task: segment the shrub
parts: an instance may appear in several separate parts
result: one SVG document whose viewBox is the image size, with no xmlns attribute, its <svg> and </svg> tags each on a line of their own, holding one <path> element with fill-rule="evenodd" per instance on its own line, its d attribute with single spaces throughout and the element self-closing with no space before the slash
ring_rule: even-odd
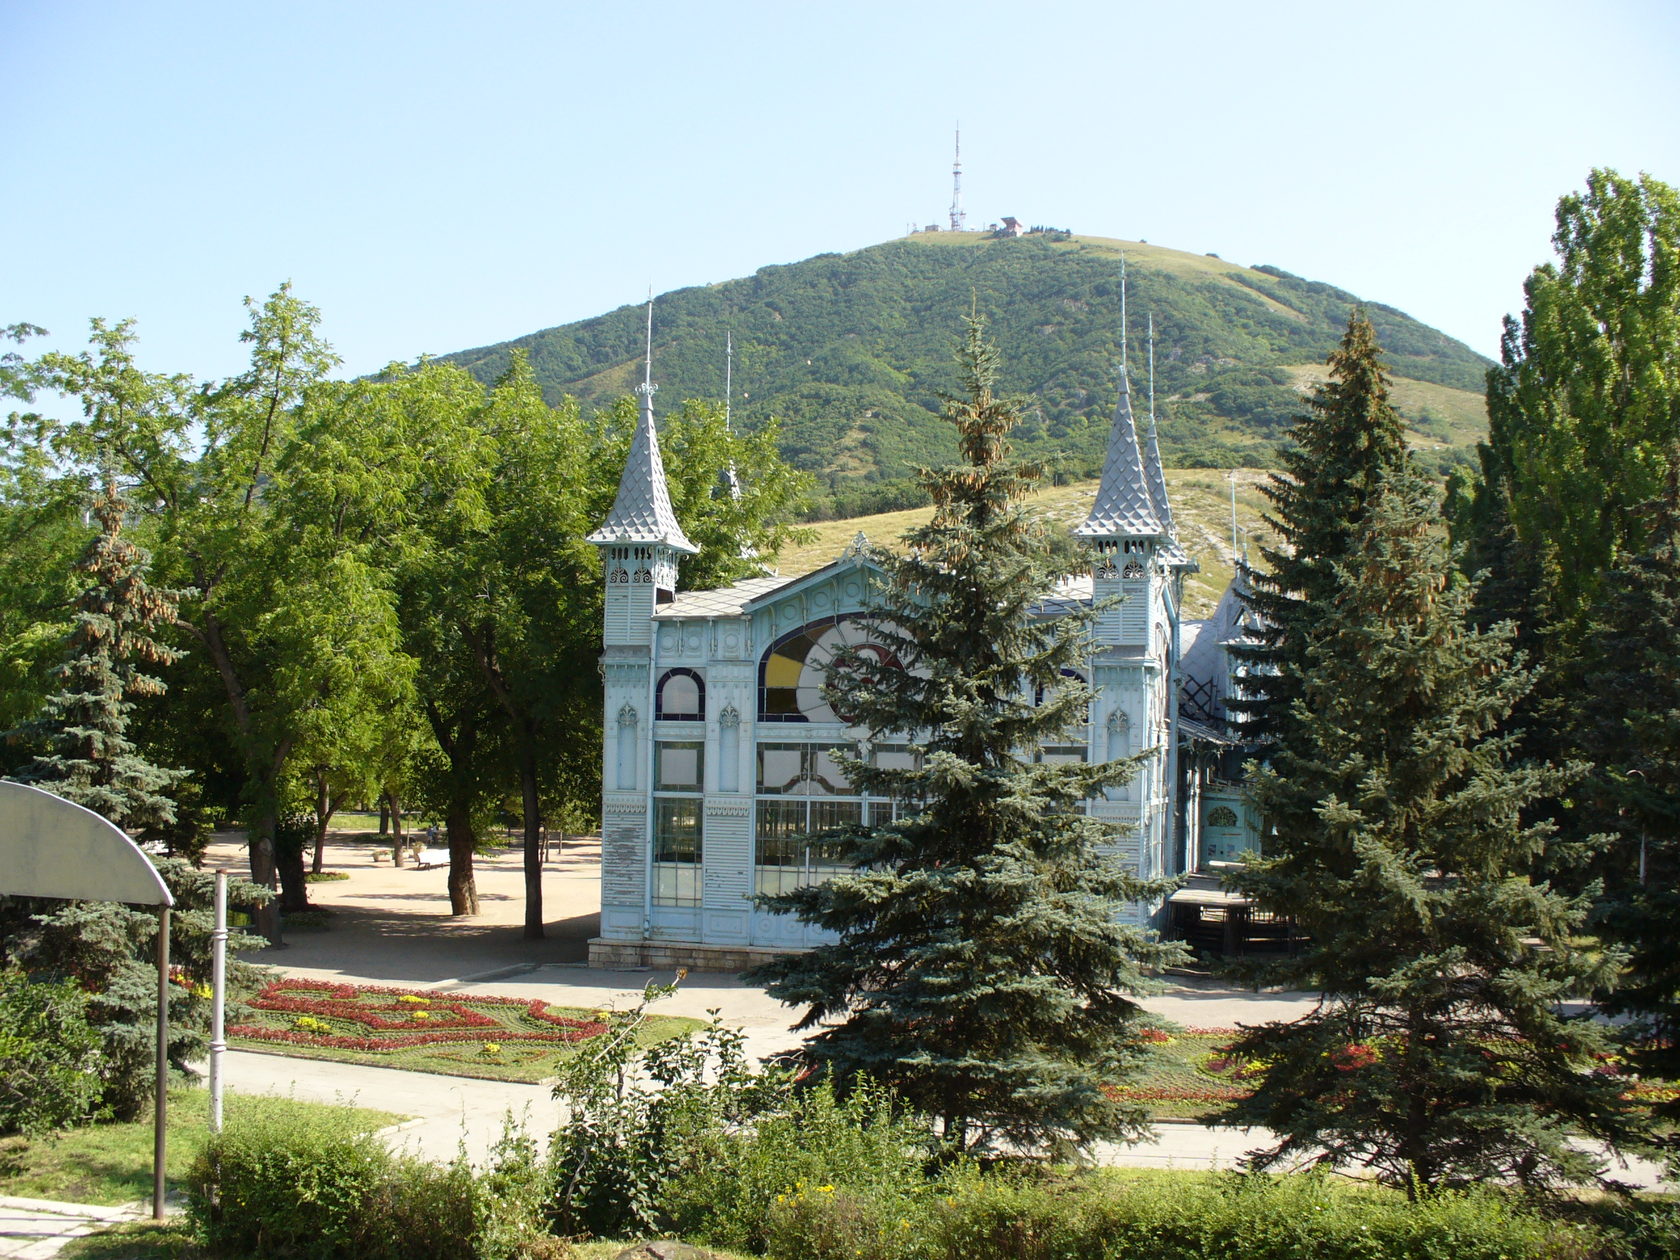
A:
<svg viewBox="0 0 1680 1260">
<path fill-rule="evenodd" d="M 1013 1260 L 1433 1260 L 1578 1260 L 1606 1253 L 1601 1232 L 1522 1212 L 1498 1194 L 1440 1195 L 1412 1205 L 1397 1193 L 1335 1185 L 1313 1176 L 1251 1177 L 1156 1176 L 1127 1181 L 1105 1173 L 1062 1174 L 1020 1169 L 983 1172 L 970 1164 L 950 1170 L 922 1195 L 898 1197 L 841 1186 L 805 1187 L 769 1211 L 768 1246 L 773 1255 L 856 1260 L 967 1260 L 979 1256 L 1006 1256 Z"/>
<path fill-rule="evenodd" d="M 73 977 L 86 997 L 87 1019 L 103 1042 L 98 1074 L 102 1085 L 101 1106 L 119 1120 L 138 1119 L 149 1107 L 153 1093 L 157 986 L 155 967 L 156 914 L 116 903 L 0 897 L 0 952 L 34 978 L 58 980 Z M 214 877 L 177 858 L 152 859 L 176 901 L 171 930 L 172 983 L 169 988 L 170 1065 L 176 1072 L 191 1077 L 190 1064 L 205 1054 L 209 1026 Z M 230 988 L 246 987 L 257 969 L 237 957 L 238 952 L 262 945 L 262 940 L 236 931 L 228 940 Z M 230 907 L 251 907 L 267 899 L 268 893 L 243 880 L 229 880 Z M 240 1018 L 237 1006 L 229 1011 L 230 1020 Z"/>
<path fill-rule="evenodd" d="M 638 1005 L 626 1012 L 602 1012 L 606 1031 L 581 1043 L 577 1053 L 559 1064 L 555 1097 L 563 1103 L 568 1119 L 553 1135 L 550 1149 L 551 1215 L 563 1235 L 606 1237 L 663 1232 L 662 1205 L 671 1182 L 724 1135 L 774 1107 L 786 1093 L 787 1073 L 755 1071 L 747 1066 L 740 1031 L 724 1028 L 714 1011 L 711 1025 L 690 1037 L 670 1039 L 641 1051 L 637 1037 L 646 1020 L 646 1005 L 675 991 L 675 985 L 648 984 Z"/>
<path fill-rule="evenodd" d="M 318 1260 L 384 1255 L 391 1240 L 382 1230 L 390 1215 L 397 1170 L 394 1156 L 350 1117 L 322 1116 L 285 1123 L 266 1116 L 231 1125 L 209 1142 L 190 1173 L 192 1215 L 211 1249 L 233 1255 Z"/>
<path fill-rule="evenodd" d="M 847 1233 L 875 1230 L 878 1219 L 895 1223 L 910 1210 L 910 1201 L 925 1189 L 932 1134 L 920 1120 L 896 1114 L 889 1092 L 865 1084 L 840 1101 L 827 1081 L 790 1097 L 782 1111 L 758 1115 L 750 1129 L 713 1135 L 712 1140 L 694 1142 L 687 1165 L 671 1177 L 661 1205 L 674 1232 L 730 1248 L 800 1256 L 811 1254 L 800 1222 L 822 1215 L 823 1203 L 808 1213 L 803 1202 L 806 1196 L 841 1195 L 829 1205 L 838 1213 L 841 1200 L 849 1205 Z M 798 1237 L 799 1246 L 784 1245 Z"/>
<path fill-rule="evenodd" d="M 327 1116 L 289 1124 L 265 1117 L 233 1125 L 211 1141 L 192 1169 L 190 1212 L 205 1241 L 215 1253 L 271 1260 L 561 1260 L 570 1250 L 546 1232 L 543 1209 L 548 1186 L 531 1140 L 510 1126 L 481 1175 L 462 1158 L 446 1167 L 392 1154 L 350 1116 Z"/>
<path fill-rule="evenodd" d="M 52 1129 L 70 1127 L 95 1117 L 99 1112 L 101 1039 L 88 1022 L 85 997 L 72 981 L 33 981 L 18 968 L 0 969 L 0 1134 L 33 1134 Z"/>
</svg>

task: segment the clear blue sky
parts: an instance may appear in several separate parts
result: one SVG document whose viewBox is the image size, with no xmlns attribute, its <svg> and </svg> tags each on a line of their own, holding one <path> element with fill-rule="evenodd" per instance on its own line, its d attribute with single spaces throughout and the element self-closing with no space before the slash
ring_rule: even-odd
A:
<svg viewBox="0 0 1680 1260">
<path fill-rule="evenodd" d="M 317 305 L 348 372 L 497 341 L 601 312 L 656 291 L 747 275 L 760 266 L 873 244 L 947 213 L 953 125 L 962 121 L 965 201 L 972 224 L 1004 216 L 1272 265 L 1397 306 L 1491 354 L 1529 268 L 1547 258 L 1554 202 L 1598 164 L 1680 183 L 1680 5 L 1671 0 L 1360 3 L 906 3 L 494 2 L 0 0 L 0 241 L 0 321 L 44 324 L 65 348 L 80 346 L 89 316 L 138 318 L 144 366 L 212 379 L 241 369 L 242 300 L 286 281 Z"/>
</svg>

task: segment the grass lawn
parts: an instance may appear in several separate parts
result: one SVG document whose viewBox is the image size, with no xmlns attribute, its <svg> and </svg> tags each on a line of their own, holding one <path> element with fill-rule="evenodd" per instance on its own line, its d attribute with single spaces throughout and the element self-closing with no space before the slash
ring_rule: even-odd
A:
<svg viewBox="0 0 1680 1260">
<path fill-rule="evenodd" d="M 9 1195 L 106 1206 L 112 1206 L 150 1197 L 152 1185 L 153 1130 L 150 1118 L 137 1122 L 94 1125 L 35 1138 L 0 1137 L 0 1183 Z M 178 1185 L 208 1137 L 208 1091 L 201 1087 L 184 1087 L 170 1091 L 166 1175 L 172 1185 Z M 286 1098 L 231 1094 L 224 1098 L 224 1118 L 229 1122 L 268 1115 L 283 1120 L 330 1107 Z M 399 1122 L 405 1117 L 372 1109 L 331 1107 L 335 1111 L 351 1111 L 369 1132 Z"/>
<path fill-rule="evenodd" d="M 535 1082 L 554 1076 L 557 1063 L 606 1027 L 593 1011 L 549 1006 L 540 1000 L 287 979 L 268 984 L 247 1001 L 253 1009 L 250 1018 L 228 1029 L 230 1045 L 267 1052 L 486 1079 Z M 651 1015 L 637 1035 L 644 1046 L 703 1027 L 702 1020 Z"/>
</svg>

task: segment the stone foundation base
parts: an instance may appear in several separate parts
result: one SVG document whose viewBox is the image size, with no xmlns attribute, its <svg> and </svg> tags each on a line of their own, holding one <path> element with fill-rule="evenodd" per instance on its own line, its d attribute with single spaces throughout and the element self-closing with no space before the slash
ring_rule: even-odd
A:
<svg viewBox="0 0 1680 1260">
<path fill-rule="evenodd" d="M 624 969 L 647 968 L 659 970 L 686 969 L 699 972 L 737 973 L 791 951 L 784 949 L 738 945 L 712 945 L 690 942 L 650 940 L 619 941 L 596 937 L 589 941 L 588 966 L 600 969 Z"/>
</svg>

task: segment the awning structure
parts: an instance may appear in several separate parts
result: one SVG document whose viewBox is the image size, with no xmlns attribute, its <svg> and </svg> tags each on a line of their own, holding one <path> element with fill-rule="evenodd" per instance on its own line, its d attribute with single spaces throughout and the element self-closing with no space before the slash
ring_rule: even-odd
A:
<svg viewBox="0 0 1680 1260">
<path fill-rule="evenodd" d="M 155 867 L 128 835 L 105 818 L 74 803 L 30 785 L 0 779 L 0 894 L 118 902 L 125 904 L 170 907 L 174 900 Z"/>
<path fill-rule="evenodd" d="M 1208 725 L 1181 715 L 1178 719 L 1179 730 L 1182 738 L 1233 747 L 1239 742 Z"/>
</svg>

